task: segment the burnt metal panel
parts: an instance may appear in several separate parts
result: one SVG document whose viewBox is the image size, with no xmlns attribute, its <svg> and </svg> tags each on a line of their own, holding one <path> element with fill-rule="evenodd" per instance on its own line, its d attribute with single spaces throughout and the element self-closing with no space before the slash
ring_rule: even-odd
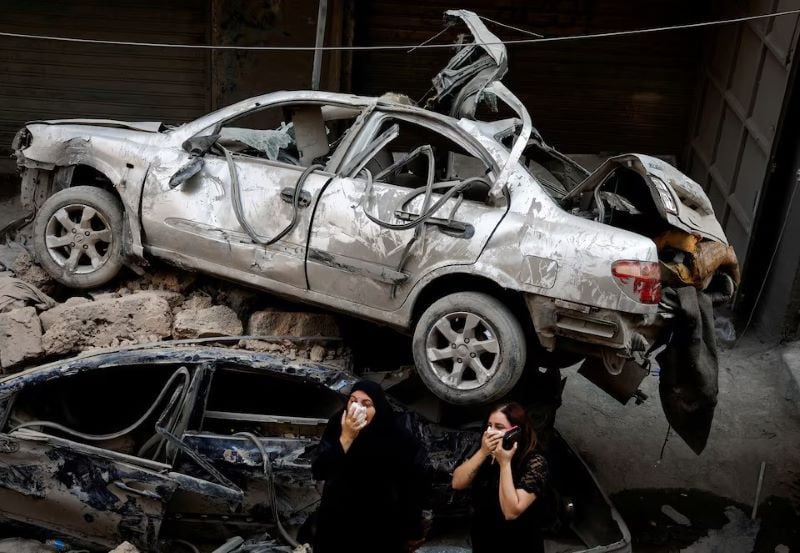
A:
<svg viewBox="0 0 800 553">
<path fill-rule="evenodd" d="M 209 74 L 209 55 L 207 51 L 197 50 L 70 43 L 3 37 L 0 41 L 0 103 L 0 155 L 9 154 L 13 135 L 26 121 L 70 117 L 77 117 L 156 121 L 179 123 L 192 120 L 210 109 Z M 4 2 L 0 31 L 42 35 L 66 36 L 91 39 L 190 44 L 207 44 L 209 31 L 209 2 L 179 0 L 165 4 L 154 0 L 109 2 L 91 0 L 26 2 L 22 0 Z"/>
</svg>

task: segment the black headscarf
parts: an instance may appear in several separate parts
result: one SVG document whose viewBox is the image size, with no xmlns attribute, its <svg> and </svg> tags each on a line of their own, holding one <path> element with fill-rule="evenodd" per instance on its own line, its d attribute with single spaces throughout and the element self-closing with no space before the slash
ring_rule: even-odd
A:
<svg viewBox="0 0 800 553">
<path fill-rule="evenodd" d="M 369 396 L 376 411 L 370 423 L 360 431 L 345 455 L 339 443 L 342 415 L 346 406 L 331 418 L 320 443 L 313 469 L 315 480 L 325 480 L 322 504 L 320 508 L 315 551 L 355 551 L 352 536 L 342 534 L 341 529 L 351 524 L 353 513 L 358 513 L 361 521 L 355 542 L 366 551 L 399 552 L 407 539 L 418 537 L 422 495 L 426 487 L 424 451 L 416 438 L 402 426 L 379 384 L 362 379 L 352 387 L 351 392 L 362 391 Z M 365 501 L 362 491 L 369 491 L 369 502 Z"/>
</svg>

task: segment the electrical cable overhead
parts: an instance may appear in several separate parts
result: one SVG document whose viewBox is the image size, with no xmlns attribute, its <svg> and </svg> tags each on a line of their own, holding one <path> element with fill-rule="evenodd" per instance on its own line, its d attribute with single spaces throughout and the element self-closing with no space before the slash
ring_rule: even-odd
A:
<svg viewBox="0 0 800 553">
<path fill-rule="evenodd" d="M 477 16 L 483 20 L 508 29 L 517 31 L 518 32 L 540 38 L 544 38 L 544 35 L 506 24 L 484 16 Z"/>
<path fill-rule="evenodd" d="M 200 45 L 89 39 L 72 37 L 5 32 L 0 32 L 0 37 L 62 42 L 120 46 L 171 48 L 210 50 L 276 51 L 372 51 L 385 50 L 448 49 L 458 45 L 452 43 L 389 45 L 356 46 L 247 46 L 213 45 Z M 479 43 L 469 43 L 488 46 L 497 45 L 519 45 L 617 37 L 716 26 L 796 14 L 800 13 L 800 9 L 795 9 L 758 15 L 686 24 L 619 31 L 563 36 L 513 40 Z M 531 32 L 514 28 L 527 33 Z"/>
</svg>

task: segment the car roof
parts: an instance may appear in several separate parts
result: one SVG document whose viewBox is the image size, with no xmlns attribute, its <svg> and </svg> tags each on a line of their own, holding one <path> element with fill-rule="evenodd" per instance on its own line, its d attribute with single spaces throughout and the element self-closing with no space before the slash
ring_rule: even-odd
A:
<svg viewBox="0 0 800 553">
<path fill-rule="evenodd" d="M 96 351 L 35 367 L 0 378 L 0 392 L 10 393 L 33 382 L 45 381 L 92 370 L 121 366 L 142 365 L 187 364 L 196 365 L 206 363 L 235 365 L 244 369 L 306 380 L 329 388 L 341 393 L 355 382 L 355 377 L 339 369 L 319 363 L 293 361 L 282 355 L 232 348 L 208 346 L 189 340 L 180 340 Z"/>
</svg>

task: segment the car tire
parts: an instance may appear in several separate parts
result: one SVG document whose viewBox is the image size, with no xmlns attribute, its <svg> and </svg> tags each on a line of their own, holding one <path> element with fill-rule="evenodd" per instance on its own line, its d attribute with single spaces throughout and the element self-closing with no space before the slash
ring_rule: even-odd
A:
<svg viewBox="0 0 800 553">
<path fill-rule="evenodd" d="M 440 399 L 453 404 L 481 404 L 500 400 L 516 385 L 525 370 L 527 350 L 524 330 L 509 308 L 493 296 L 476 292 L 459 292 L 441 298 L 424 311 L 416 324 L 413 337 L 413 354 L 419 376 L 429 389 Z"/>
<path fill-rule="evenodd" d="M 55 280 L 71 288 L 88 289 L 100 286 L 109 282 L 117 275 L 122 266 L 123 212 L 120 201 L 110 192 L 92 186 L 78 186 L 57 192 L 47 199 L 37 212 L 34 225 L 34 248 L 39 263 Z"/>
</svg>

